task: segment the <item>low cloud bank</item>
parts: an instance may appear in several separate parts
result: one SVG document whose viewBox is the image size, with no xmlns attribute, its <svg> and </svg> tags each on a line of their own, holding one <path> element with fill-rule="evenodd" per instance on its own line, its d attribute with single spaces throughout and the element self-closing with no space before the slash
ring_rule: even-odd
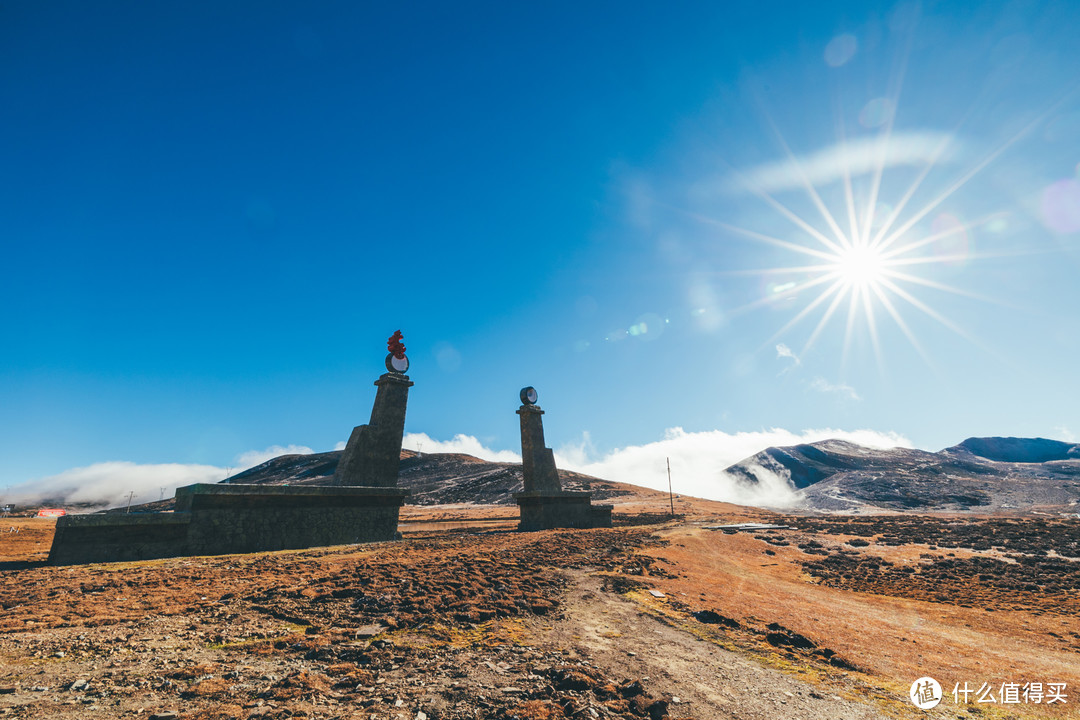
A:
<svg viewBox="0 0 1080 720">
<path fill-rule="evenodd" d="M 790 507 L 797 504 L 797 496 L 785 477 L 780 477 L 759 467 L 753 470 L 759 481 L 757 485 L 748 485 L 723 473 L 724 469 L 771 446 L 787 446 L 827 439 L 840 439 L 875 448 L 912 447 L 911 442 L 899 434 L 865 430 L 848 431 L 832 429 L 805 430 L 800 433 L 777 429 L 730 434 L 721 431 L 687 432 L 680 428 L 666 430 L 663 439 L 643 445 L 620 448 L 595 459 L 587 434 L 580 445 L 561 448 L 556 453 L 558 466 L 609 480 L 628 483 L 664 491 L 668 490 L 667 461 L 670 457 L 673 489 L 675 493 L 748 505 L 772 507 Z"/>
<path fill-rule="evenodd" d="M 276 457 L 292 454 L 312 454 L 316 451 L 308 447 L 291 444 L 287 446 L 274 445 L 262 450 L 250 450 L 237 456 L 234 471 L 239 472 L 263 463 Z"/>
<path fill-rule="evenodd" d="M 252 450 L 239 454 L 229 468 L 210 465 L 173 463 L 142 464 L 126 461 L 108 461 L 66 470 L 58 474 L 30 480 L 12 487 L 3 493 L 2 502 L 23 506 L 51 502 L 59 505 L 72 504 L 85 504 L 108 507 L 126 505 L 130 499 L 131 504 L 141 504 L 172 497 L 177 487 L 198 483 L 217 483 L 232 475 L 283 454 L 309 454 L 314 451 L 304 446 L 291 445 L 285 446 L 274 445 L 263 450 Z"/>
<path fill-rule="evenodd" d="M 594 448 L 587 432 L 579 443 L 563 446 L 555 451 L 557 466 L 604 479 L 667 491 L 667 458 L 670 462 L 674 493 L 742 504 L 769 507 L 792 507 L 798 498 L 786 479 L 759 467 L 751 469 L 760 482 L 751 486 L 725 474 L 724 469 L 771 446 L 788 446 L 834 438 L 876 448 L 912 447 L 912 443 L 900 434 L 867 430 L 816 429 L 799 432 L 777 429 L 729 434 L 721 431 L 689 432 L 673 427 L 658 441 L 601 453 Z M 239 454 L 230 468 L 192 464 L 138 464 L 124 461 L 102 462 L 12 486 L 0 500 L 24 506 L 46 502 L 119 506 L 130 502 L 138 504 L 171 497 L 177 487 L 195 483 L 216 483 L 231 475 L 283 454 L 309 454 L 315 451 L 305 446 L 277 445 L 261 450 L 252 450 Z M 446 441 L 434 439 L 424 433 L 407 433 L 403 439 L 403 447 L 425 453 L 463 453 L 494 462 L 520 463 L 519 452 L 490 449 L 474 436 L 459 434 Z"/>
<path fill-rule="evenodd" d="M 215 483 L 225 479 L 227 470 L 216 466 L 173 463 L 161 464 L 140 464 L 124 461 L 109 461 L 67 470 L 55 475 L 29 481 L 14 487 L 4 494 L 4 501 L 20 505 L 36 505 L 47 501 L 59 504 L 86 504 L 108 506 L 127 505 L 130 494 L 133 505 L 171 497 L 177 487 L 197 483 Z"/>
</svg>

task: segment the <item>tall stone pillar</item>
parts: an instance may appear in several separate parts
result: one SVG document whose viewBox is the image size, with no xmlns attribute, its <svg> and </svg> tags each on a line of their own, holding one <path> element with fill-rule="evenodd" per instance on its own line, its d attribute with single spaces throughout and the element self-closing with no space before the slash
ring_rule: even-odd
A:
<svg viewBox="0 0 1080 720">
<path fill-rule="evenodd" d="M 404 346 L 400 344 L 401 335 L 399 330 L 388 342 L 389 353 L 386 359 L 387 372 L 374 383 L 378 388 L 369 423 L 354 428 L 336 469 L 333 481 L 334 485 L 378 487 L 397 487 L 397 482 L 409 387 L 414 385 L 405 374 L 409 365 L 404 353 Z"/>
<path fill-rule="evenodd" d="M 524 486 L 524 492 L 561 492 L 561 483 L 558 475 L 552 450 L 546 447 L 541 416 L 545 413 L 537 405 L 523 404 L 516 412 L 520 417 L 521 439 Z"/>
</svg>

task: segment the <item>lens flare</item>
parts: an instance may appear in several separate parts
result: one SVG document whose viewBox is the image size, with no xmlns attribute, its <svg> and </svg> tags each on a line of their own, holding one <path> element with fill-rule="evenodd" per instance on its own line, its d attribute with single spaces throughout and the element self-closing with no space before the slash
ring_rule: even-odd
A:
<svg viewBox="0 0 1080 720">
<path fill-rule="evenodd" d="M 1071 178 L 1059 181 L 1046 188 L 1042 195 L 1041 207 L 1043 223 L 1047 228 L 1056 233 L 1065 234 L 1080 232 L 1080 182 Z"/>
<path fill-rule="evenodd" d="M 831 67 L 839 67 L 847 63 L 854 55 L 857 49 L 858 44 L 855 36 L 850 34 L 842 34 L 833 38 L 826 47 L 824 54 L 824 58 L 827 64 Z"/>
<path fill-rule="evenodd" d="M 886 124 L 893 118 L 895 111 L 895 106 L 888 98 L 877 98 L 868 102 L 861 111 L 859 115 L 860 124 L 867 128 L 878 128 Z"/>
</svg>

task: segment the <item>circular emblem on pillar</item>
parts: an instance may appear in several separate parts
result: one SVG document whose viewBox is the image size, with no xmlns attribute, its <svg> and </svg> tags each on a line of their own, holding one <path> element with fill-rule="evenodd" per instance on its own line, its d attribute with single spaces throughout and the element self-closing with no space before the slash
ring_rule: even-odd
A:
<svg viewBox="0 0 1080 720">
<path fill-rule="evenodd" d="M 409 367 L 409 360 L 403 353 L 400 358 L 391 353 L 386 356 L 385 365 L 388 371 L 400 373 L 404 373 L 408 371 Z"/>
<path fill-rule="evenodd" d="M 522 388 L 519 395 L 522 404 L 529 405 L 535 405 L 538 399 L 537 391 L 533 387 L 529 386 L 528 387 Z"/>
</svg>

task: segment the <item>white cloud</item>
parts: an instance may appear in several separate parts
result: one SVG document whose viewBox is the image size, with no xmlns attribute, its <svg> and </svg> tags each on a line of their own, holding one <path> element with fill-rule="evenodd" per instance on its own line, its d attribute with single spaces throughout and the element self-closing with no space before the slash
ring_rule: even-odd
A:
<svg viewBox="0 0 1080 720">
<path fill-rule="evenodd" d="M 284 454 L 309 454 L 314 451 L 308 447 L 295 445 L 281 446 L 275 445 L 262 450 L 251 450 L 237 455 L 233 466 L 227 468 L 210 465 L 174 463 L 140 464 L 128 461 L 108 461 L 66 470 L 58 474 L 31 480 L 13 486 L 4 493 L 3 501 L 24 505 L 38 504 L 47 500 L 65 504 L 83 503 L 110 507 L 127 505 L 130 493 L 132 505 L 173 497 L 176 488 L 197 483 L 217 483 L 238 472 Z"/>
<path fill-rule="evenodd" d="M 821 377 L 816 377 L 810 384 L 810 388 L 819 392 L 834 394 L 838 394 L 843 397 L 860 402 L 861 398 L 852 386 L 842 383 L 832 383 Z"/>
<path fill-rule="evenodd" d="M 758 165 L 729 182 L 727 190 L 739 192 L 755 189 L 769 193 L 798 188 L 803 185 L 803 174 L 811 184 L 818 187 L 842 180 L 846 171 L 853 177 L 874 172 L 881 162 L 885 168 L 903 165 L 921 167 L 934 163 L 947 162 L 956 155 L 954 136 L 944 132 L 926 130 L 917 132 L 897 132 L 888 137 L 878 136 L 850 139 L 799 157 Z M 946 152 L 945 147 L 953 147 L 952 152 Z"/>
<path fill-rule="evenodd" d="M 606 479 L 667 491 L 666 459 L 670 457 L 673 485 L 675 493 L 742 504 L 781 507 L 793 505 L 797 498 L 785 479 L 762 472 L 757 487 L 749 487 L 724 474 L 724 469 L 771 446 L 788 446 L 828 439 L 840 439 L 871 447 L 911 447 L 911 442 L 899 434 L 865 430 L 848 431 L 832 429 L 805 430 L 799 433 L 778 429 L 730 434 L 718 430 L 689 433 L 680 428 L 666 430 L 663 439 L 648 444 L 617 449 L 597 459 L 592 458 L 587 450 L 590 446 L 587 434 L 581 444 L 559 449 L 556 453 L 557 464 L 561 467 Z"/>
<path fill-rule="evenodd" d="M 494 450 L 485 446 L 475 437 L 462 434 L 455 435 L 453 439 L 448 441 L 441 441 L 433 439 L 425 433 L 406 433 L 403 438 L 403 448 L 426 453 L 446 453 L 467 454 L 487 461 L 521 463 L 521 457 L 518 453 L 506 450 Z"/>
<path fill-rule="evenodd" d="M 226 477 L 226 469 L 208 465 L 170 463 L 162 464 L 140 464 L 124 461 L 109 461 L 67 470 L 55 475 L 29 481 L 13 487 L 5 496 L 5 500 L 19 504 L 33 504 L 48 500 L 54 500 L 64 503 L 85 503 L 117 506 L 128 503 L 129 493 L 134 493 L 130 501 L 135 504 L 150 502 L 171 497 L 177 487 L 198 483 L 217 483 Z"/>
<path fill-rule="evenodd" d="M 787 358 L 793 360 L 793 364 L 785 366 L 780 374 L 783 374 L 792 368 L 801 365 L 801 360 L 785 343 L 780 343 L 776 345 L 777 357 L 778 359 Z"/>
<path fill-rule="evenodd" d="M 232 469 L 236 472 L 245 470 L 282 455 L 293 454 L 311 454 L 316 451 L 308 447 L 289 444 L 291 445 L 286 446 L 274 445 L 262 450 L 249 450 L 237 456 L 235 460 L 236 467 Z"/>
</svg>

